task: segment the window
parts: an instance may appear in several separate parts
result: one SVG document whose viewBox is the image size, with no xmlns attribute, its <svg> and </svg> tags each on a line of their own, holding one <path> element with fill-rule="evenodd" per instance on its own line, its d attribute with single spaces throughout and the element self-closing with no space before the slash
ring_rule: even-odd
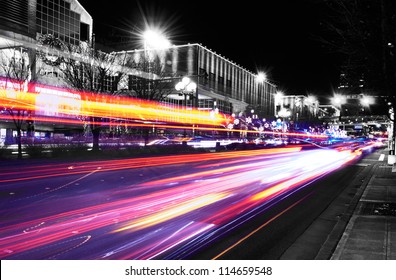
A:
<svg viewBox="0 0 396 280">
<path fill-rule="evenodd" d="M 80 25 L 80 40 L 83 41 L 89 41 L 89 25 L 81 22 Z"/>
<path fill-rule="evenodd" d="M 200 76 L 205 78 L 206 80 L 208 77 L 207 71 L 203 68 L 199 68 L 199 74 Z"/>
</svg>

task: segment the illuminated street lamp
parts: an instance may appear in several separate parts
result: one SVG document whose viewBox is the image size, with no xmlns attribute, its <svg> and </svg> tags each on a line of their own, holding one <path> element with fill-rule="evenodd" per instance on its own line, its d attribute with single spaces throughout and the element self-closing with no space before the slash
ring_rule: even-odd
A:
<svg viewBox="0 0 396 280">
<path fill-rule="evenodd" d="M 374 101 L 372 97 L 370 96 L 363 96 L 363 97 L 360 101 L 362 106 L 364 106 L 369 107 L 370 105 L 374 104 Z"/>
<path fill-rule="evenodd" d="M 165 37 L 161 31 L 151 29 L 147 29 L 143 34 L 142 36 L 145 52 L 149 49 L 164 49 L 170 47 L 170 41 Z"/>
<path fill-rule="evenodd" d="M 257 81 L 261 83 L 262 82 L 266 81 L 267 77 L 266 79 L 266 74 L 263 72 L 259 72 L 256 77 Z"/>
<path fill-rule="evenodd" d="M 331 99 L 331 104 L 337 108 L 341 109 L 340 110 L 340 112 L 344 112 L 342 110 L 342 104 L 343 106 L 346 102 L 346 97 L 339 94 L 334 94 L 334 95 Z M 349 109 L 345 109 L 345 114 L 348 110 Z"/>
<path fill-rule="evenodd" d="M 281 91 L 277 91 L 275 95 L 275 105 L 281 105 L 281 104 L 283 100 L 284 93 Z"/>
<path fill-rule="evenodd" d="M 283 118 L 287 118 L 291 117 L 291 112 L 288 110 L 284 108 L 283 108 L 278 112 L 278 116 L 279 116 Z"/>
<path fill-rule="evenodd" d="M 308 96 L 306 99 L 306 101 L 307 105 L 311 105 L 316 103 L 317 101 L 317 99 L 313 96 Z"/>
<path fill-rule="evenodd" d="M 187 104 L 187 95 L 189 96 L 195 92 L 197 88 L 197 85 L 194 81 L 193 83 L 189 77 L 184 77 L 182 80 L 175 85 L 175 89 L 179 92 L 179 95 L 184 95 L 184 104 L 185 108 Z M 186 136 L 186 132 L 184 129 L 184 136 Z"/>
<path fill-rule="evenodd" d="M 170 47 L 170 41 L 164 36 L 163 32 L 158 29 L 155 29 L 149 28 L 141 34 L 141 40 L 143 41 L 144 53 L 144 71 L 146 71 L 149 75 L 150 79 L 152 79 L 153 75 L 150 70 L 152 61 L 150 61 L 152 57 L 152 53 L 148 51 L 155 50 L 160 50 L 165 49 Z M 151 91 L 150 86 L 151 88 L 151 81 L 148 81 L 147 88 L 148 86 L 148 92 L 150 92 Z"/>
<path fill-rule="evenodd" d="M 175 85 L 175 89 L 178 91 L 182 94 L 186 95 L 194 93 L 197 87 L 196 83 L 191 81 L 191 79 L 187 77 L 184 77 L 181 82 L 180 82 Z"/>
<path fill-rule="evenodd" d="M 340 107 L 344 104 L 346 103 L 346 98 L 344 96 L 338 95 L 334 95 L 334 97 L 332 99 L 332 104 L 338 107 Z"/>
</svg>

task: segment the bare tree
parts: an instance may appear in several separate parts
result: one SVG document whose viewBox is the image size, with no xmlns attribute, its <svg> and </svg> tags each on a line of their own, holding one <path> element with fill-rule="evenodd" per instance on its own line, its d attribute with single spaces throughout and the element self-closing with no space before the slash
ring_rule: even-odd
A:
<svg viewBox="0 0 396 280">
<path fill-rule="evenodd" d="M 18 47 L 11 46 L 0 51 L 0 72 L 4 79 L 0 86 L 1 90 L 0 94 L 2 102 L 2 110 L 8 113 L 11 117 L 15 126 L 17 134 L 16 140 L 18 147 L 18 158 L 22 158 L 22 129 L 24 124 L 27 123 L 27 128 L 30 132 L 33 128 L 33 121 L 30 115 L 34 114 L 34 105 L 29 101 L 28 94 L 30 84 L 35 81 L 36 75 L 36 51 L 34 50 L 18 46 Z"/>
<path fill-rule="evenodd" d="M 396 106 L 396 63 L 395 59 L 396 33 L 396 5 L 395 1 L 389 0 L 380 0 L 376 1 L 366 0 L 325 0 L 324 2 L 330 10 L 330 16 L 325 20 L 323 25 L 328 38 L 321 37 L 324 46 L 335 52 L 343 54 L 345 58 L 345 62 L 343 66 L 343 71 L 350 83 L 348 89 L 360 92 L 358 79 L 364 80 L 364 89 L 373 95 L 383 97 L 378 99 L 381 105 L 380 112 L 387 115 L 389 120 L 393 123 L 393 141 L 396 134 L 396 129 L 395 120 L 391 112 L 395 112 Z M 394 109 L 390 110 L 389 105 Z"/>
<path fill-rule="evenodd" d="M 41 57 L 46 64 L 50 64 L 57 67 L 62 73 L 67 84 L 74 89 L 86 92 L 111 95 L 117 91 L 117 86 L 122 78 L 125 74 L 123 66 L 125 66 L 127 56 L 117 53 L 106 53 L 95 49 L 85 43 L 81 43 L 77 45 L 67 44 L 54 37 L 53 35 L 45 35 L 40 38 L 41 44 L 48 47 L 47 51 L 51 52 L 56 51 L 57 55 L 53 56 L 49 56 L 43 51 Z M 99 150 L 99 138 L 101 130 L 102 117 L 91 114 L 86 115 L 82 115 L 81 118 L 90 129 L 93 137 L 93 150 Z"/>
<path fill-rule="evenodd" d="M 326 49 L 343 55 L 344 59 L 342 70 L 347 77 L 349 82 L 349 90 L 355 91 L 359 91 L 360 79 L 364 80 L 364 86 L 367 91 L 375 92 L 378 95 L 387 96 L 385 102 L 390 102 L 395 106 L 396 76 L 394 53 L 396 34 L 396 5 L 394 1 L 386 0 L 373 1 L 367 0 L 323 0 L 329 10 L 328 17 L 323 20 L 324 34 L 320 39 Z"/>
<path fill-rule="evenodd" d="M 144 55 L 139 58 L 139 61 L 129 60 L 128 63 L 129 68 L 134 69 L 135 74 L 131 75 L 131 82 L 130 82 L 133 93 L 137 98 L 148 100 L 160 101 L 164 101 L 174 89 L 175 80 L 178 78 L 174 73 L 165 72 L 165 66 L 157 55 L 151 58 L 149 55 Z"/>
<path fill-rule="evenodd" d="M 161 55 L 165 54 L 161 51 L 154 51 L 146 52 L 134 53 L 132 58 L 131 55 L 127 61 L 127 66 L 129 70 L 129 83 L 127 95 L 139 98 L 140 99 L 158 101 L 160 102 L 166 100 L 169 95 L 174 91 L 175 81 L 180 78 L 170 71 L 167 71 L 165 64 L 161 59 Z M 145 146 L 148 142 L 149 136 L 149 128 L 141 128 L 145 142 Z"/>
</svg>

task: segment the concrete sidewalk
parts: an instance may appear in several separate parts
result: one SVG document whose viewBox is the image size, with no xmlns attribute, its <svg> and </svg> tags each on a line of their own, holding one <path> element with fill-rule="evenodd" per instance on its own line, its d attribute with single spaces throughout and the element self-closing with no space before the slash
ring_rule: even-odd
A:
<svg viewBox="0 0 396 280">
<path fill-rule="evenodd" d="M 369 180 L 359 201 L 331 258 L 334 260 L 396 260 L 396 172 L 392 172 L 392 166 L 387 164 L 388 150 L 384 149 L 372 154 L 368 160 L 374 161 L 378 157 L 377 162 L 372 162 L 373 166 L 370 171 L 370 175 Z M 365 159 L 362 160 L 364 165 Z"/>
<path fill-rule="evenodd" d="M 359 168 L 360 172 L 356 173 L 348 185 L 328 207 L 282 255 L 280 260 L 310 260 L 349 259 L 356 260 L 367 259 L 371 260 L 384 259 L 396 259 L 396 172 L 392 172 L 392 166 L 387 164 L 389 149 L 379 149 L 366 156 L 353 165 Z"/>
</svg>

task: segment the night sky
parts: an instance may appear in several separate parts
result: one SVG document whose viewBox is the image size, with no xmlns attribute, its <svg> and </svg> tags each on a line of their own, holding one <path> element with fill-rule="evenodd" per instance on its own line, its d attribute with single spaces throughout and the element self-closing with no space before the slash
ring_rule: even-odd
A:
<svg viewBox="0 0 396 280">
<path fill-rule="evenodd" d="M 301 94 L 330 95 L 338 85 L 340 57 L 322 47 L 319 38 L 325 36 L 321 24 L 326 15 L 326 10 L 320 0 L 298 0 L 234 1 L 191 1 L 169 0 L 164 1 L 146 0 L 114 0 L 107 2 L 104 7 L 95 1 L 85 0 L 80 0 L 80 2 L 91 15 L 94 21 L 94 32 L 98 41 L 103 36 L 116 32 L 121 34 L 132 41 L 138 41 L 137 33 L 143 31 L 146 23 L 164 28 L 173 44 L 199 43 L 233 61 L 252 72 L 265 71 L 270 81 L 276 84 L 278 88 L 288 94 Z"/>
</svg>

